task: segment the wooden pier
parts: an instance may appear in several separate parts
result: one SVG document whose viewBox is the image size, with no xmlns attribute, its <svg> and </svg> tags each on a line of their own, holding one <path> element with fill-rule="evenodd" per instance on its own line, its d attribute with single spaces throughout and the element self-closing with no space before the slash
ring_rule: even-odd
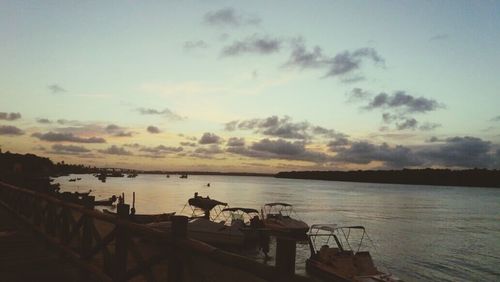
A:
<svg viewBox="0 0 500 282">
<path fill-rule="evenodd" d="M 187 238 L 187 216 L 174 216 L 172 220 L 172 230 L 168 233 L 155 230 L 128 220 L 130 209 L 128 205 L 122 203 L 118 208 L 118 216 L 113 216 L 94 210 L 92 197 L 88 197 L 83 206 L 68 202 L 52 196 L 0 182 L 0 230 L 0 251 L 0 281 L 41 281 L 37 279 L 23 279 L 24 275 L 46 277 L 50 281 L 221 281 L 280 281 L 303 282 L 312 280 L 294 273 L 295 245 L 290 243 L 282 243 L 277 249 L 277 267 L 265 265 L 242 256 L 224 251 L 199 241 Z M 7 236 L 12 228 L 21 235 L 15 238 Z M 32 262 L 37 259 L 41 259 L 41 264 L 45 263 L 46 268 Z M 19 244 L 9 243 L 9 240 L 18 240 Z M 12 265 L 11 271 L 7 272 L 8 265 Z M 50 248 L 43 248 L 44 244 Z"/>
</svg>

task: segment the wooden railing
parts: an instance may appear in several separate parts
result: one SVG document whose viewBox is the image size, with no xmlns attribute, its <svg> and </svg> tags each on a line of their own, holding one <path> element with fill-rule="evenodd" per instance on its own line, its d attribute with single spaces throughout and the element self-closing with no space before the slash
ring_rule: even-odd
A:
<svg viewBox="0 0 500 282">
<path fill-rule="evenodd" d="M 41 193 L 0 182 L 0 204 L 13 213 L 65 256 L 69 258 L 83 270 L 81 275 L 86 275 L 90 280 L 111 281 L 269 281 L 312 281 L 305 277 L 296 275 L 291 271 L 262 264 L 248 258 L 224 251 L 201 242 L 187 238 L 187 216 L 174 216 L 170 233 L 162 232 L 129 221 L 129 205 L 119 204 L 117 212 L 118 216 L 108 215 L 93 209 L 93 197 L 87 197 L 81 206 L 47 194 Z"/>
</svg>

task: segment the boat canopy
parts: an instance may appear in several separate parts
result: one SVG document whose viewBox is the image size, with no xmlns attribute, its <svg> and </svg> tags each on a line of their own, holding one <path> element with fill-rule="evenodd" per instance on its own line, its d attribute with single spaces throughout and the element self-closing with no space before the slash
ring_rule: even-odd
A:
<svg viewBox="0 0 500 282">
<path fill-rule="evenodd" d="M 259 213 L 259 211 L 255 209 L 249 208 L 231 207 L 233 208 L 225 208 L 222 210 L 223 212 L 226 211 L 234 212 L 239 211 L 246 213 Z"/>
<path fill-rule="evenodd" d="M 188 201 L 189 205 L 199 208 L 203 210 L 210 210 L 219 205 L 227 206 L 227 203 L 221 202 L 213 199 L 197 196 L 198 197 L 190 198 Z"/>
<path fill-rule="evenodd" d="M 275 206 L 286 206 L 284 207 L 292 206 L 291 204 L 280 202 L 274 202 L 272 203 L 268 203 L 264 205 L 267 206 L 271 207 Z"/>
<path fill-rule="evenodd" d="M 311 226 L 310 230 L 320 230 L 324 231 L 333 232 L 339 229 L 366 229 L 362 226 L 340 226 L 336 224 L 315 224 Z"/>
</svg>

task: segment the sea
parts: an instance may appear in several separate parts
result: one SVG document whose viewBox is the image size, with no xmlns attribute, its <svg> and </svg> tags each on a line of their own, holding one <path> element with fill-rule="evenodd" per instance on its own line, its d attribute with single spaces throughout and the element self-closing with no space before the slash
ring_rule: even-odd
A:
<svg viewBox="0 0 500 282">
<path fill-rule="evenodd" d="M 287 179 L 266 177 L 191 175 L 185 180 L 176 175 L 159 175 L 141 174 L 134 178 L 109 177 L 104 184 L 92 175 L 70 175 L 57 178 L 56 182 L 60 183 L 62 191 L 86 191 L 90 189 L 97 200 L 124 193 L 126 202 L 131 204 L 133 191 L 136 195 L 135 208 L 137 213 L 161 213 L 174 211 L 188 215 L 191 211 L 186 205 L 188 199 L 198 192 L 200 196 L 206 196 L 227 203 L 232 207 L 243 207 L 259 209 L 267 202 L 285 202 L 294 205 L 295 216 L 309 224 L 337 224 L 341 226 L 365 226 L 372 246 L 371 254 L 377 266 L 406 281 L 500 281 L 500 189 L 489 188 L 386 184 Z M 309 244 L 297 244 L 296 272 L 305 274 L 305 261 L 310 255 Z M 69 182 L 69 178 L 83 178 L 75 182 Z"/>
</svg>

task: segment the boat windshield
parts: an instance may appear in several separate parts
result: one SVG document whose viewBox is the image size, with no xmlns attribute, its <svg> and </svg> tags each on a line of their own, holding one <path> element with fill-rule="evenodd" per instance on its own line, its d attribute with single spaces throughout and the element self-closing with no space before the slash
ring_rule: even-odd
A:
<svg viewBox="0 0 500 282">
<path fill-rule="evenodd" d="M 309 234 L 311 245 L 316 253 L 321 247 L 327 246 L 335 248 L 345 251 L 352 251 L 356 253 L 362 251 L 367 251 L 373 247 L 373 243 L 368 234 L 363 226 L 340 226 L 333 224 L 324 224 L 320 225 L 315 225 L 311 226 Z"/>
<path fill-rule="evenodd" d="M 227 224 L 231 224 L 234 222 L 239 221 L 244 223 L 245 224 L 250 224 L 252 218 L 257 217 L 258 219 L 259 215 L 258 210 L 253 209 L 249 208 L 242 208 L 236 207 L 234 208 L 227 208 L 223 209 L 221 213 L 219 214 L 219 218 L 220 220 L 224 220 Z"/>
<path fill-rule="evenodd" d="M 285 203 L 269 203 L 264 205 L 263 210 L 263 214 L 265 218 L 278 217 L 291 217 L 294 213 L 293 206 L 289 204 Z"/>
</svg>

